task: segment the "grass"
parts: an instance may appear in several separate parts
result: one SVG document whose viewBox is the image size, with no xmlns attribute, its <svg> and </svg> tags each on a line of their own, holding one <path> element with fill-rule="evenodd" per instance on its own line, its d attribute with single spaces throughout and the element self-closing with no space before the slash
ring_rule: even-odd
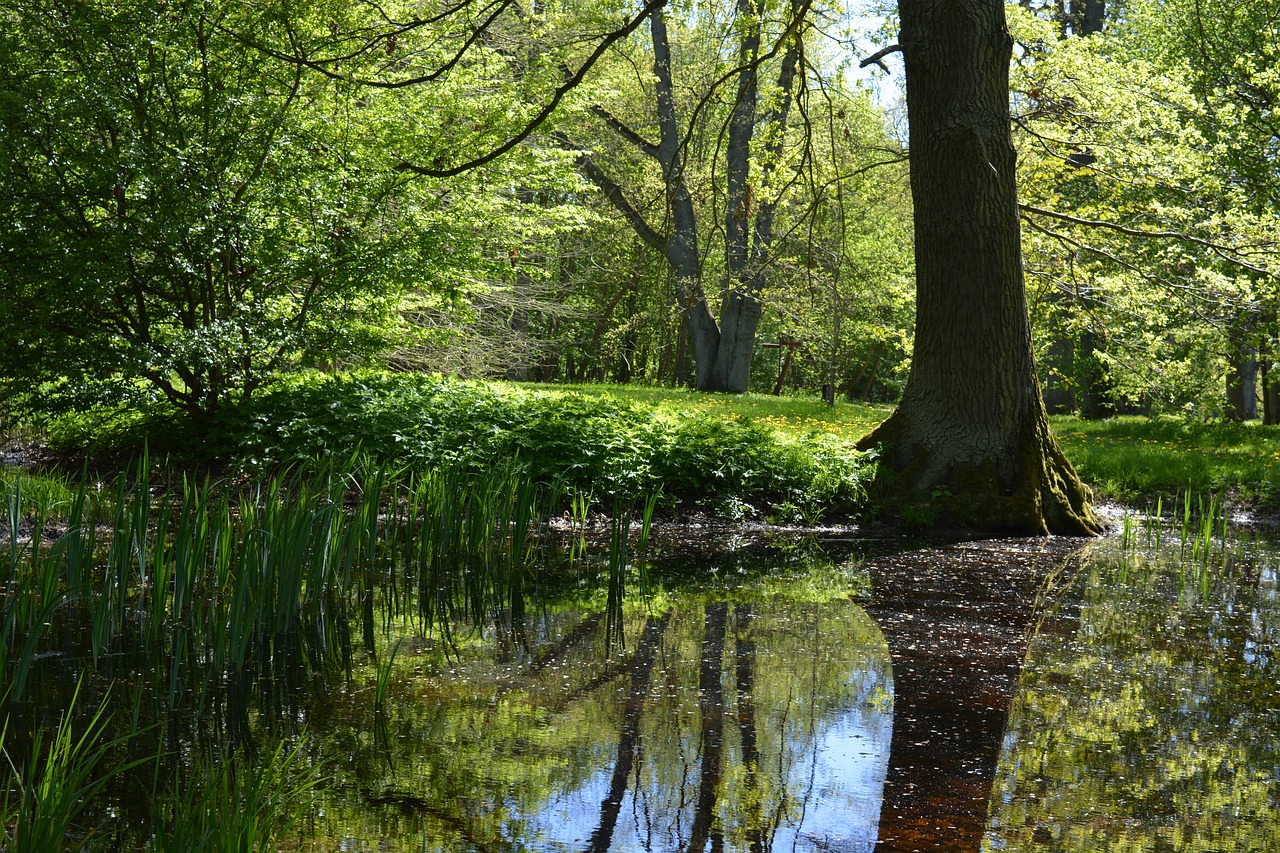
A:
<svg viewBox="0 0 1280 853">
<path fill-rule="evenodd" d="M 816 433 L 849 442 L 855 442 L 884 420 L 892 410 L 892 405 L 840 401 L 833 407 L 815 397 L 791 397 L 756 394 L 705 394 L 682 388 L 645 387 L 601 384 L 597 385 L 538 385 L 549 393 L 578 394 L 640 404 L 649 407 L 661 417 L 676 420 L 691 415 L 743 418 L 775 432 L 783 438 L 797 440 Z"/>
<path fill-rule="evenodd" d="M 1100 498 L 1130 504 L 1151 503 L 1163 496 L 1167 506 L 1175 495 L 1186 493 L 1223 495 L 1231 504 L 1270 515 L 1280 514 L 1280 427 L 1249 424 L 1191 422 L 1177 419 L 1153 419 L 1129 416 L 1100 421 L 1087 421 L 1071 416 L 1056 416 L 1050 419 L 1064 451 Z"/>
</svg>

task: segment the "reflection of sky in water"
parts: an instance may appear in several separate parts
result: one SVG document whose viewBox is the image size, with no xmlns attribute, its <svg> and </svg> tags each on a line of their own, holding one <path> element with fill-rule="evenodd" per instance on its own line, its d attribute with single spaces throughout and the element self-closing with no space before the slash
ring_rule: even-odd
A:
<svg viewBox="0 0 1280 853">
<path fill-rule="evenodd" d="M 812 799 L 805 804 L 803 816 L 795 827 L 780 827 L 774 842 L 774 850 L 870 851 L 875 846 L 881 800 L 888 764 L 892 725 L 891 710 L 878 713 L 848 712 L 822 738 L 812 758 Z"/>
<path fill-rule="evenodd" d="M 784 750 L 766 748 L 764 738 L 781 736 L 760 727 L 761 750 L 775 757 L 774 768 L 762 767 L 763 810 L 766 829 L 765 851 L 871 851 L 875 846 L 881 799 L 888 765 L 893 712 L 886 702 L 883 706 L 837 710 L 833 716 L 792 734 Z M 638 797 L 634 788 L 637 777 L 648 783 L 662 776 L 651 766 L 632 771 L 609 849 L 615 851 L 669 851 L 685 849 L 694 820 L 699 780 L 697 727 L 687 727 L 681 733 L 682 752 L 688 758 L 683 779 L 666 790 L 647 785 Z M 550 851 L 584 850 L 601 820 L 601 804 L 609 794 L 614 754 L 601 754 L 601 767 L 584 785 L 553 797 L 541 812 L 529 817 L 530 838 L 524 840 L 530 849 Z M 748 849 L 744 813 L 752 806 L 746 802 L 720 802 L 716 808 L 727 851 Z M 727 792 L 744 790 L 737 726 L 730 714 L 725 718 Z M 854 672 L 850 683 L 862 687 L 875 680 L 875 674 Z M 810 711 L 797 699 L 787 712 L 802 716 Z M 639 750 L 639 762 L 647 759 L 643 742 Z M 779 777 L 779 763 L 784 764 L 785 785 Z"/>
</svg>

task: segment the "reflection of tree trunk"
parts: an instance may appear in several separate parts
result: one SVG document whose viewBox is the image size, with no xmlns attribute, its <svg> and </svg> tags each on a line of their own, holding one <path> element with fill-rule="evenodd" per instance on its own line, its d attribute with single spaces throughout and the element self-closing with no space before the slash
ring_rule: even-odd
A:
<svg viewBox="0 0 1280 853">
<path fill-rule="evenodd" d="M 750 853 L 759 853 L 763 850 L 758 770 L 759 756 L 755 718 L 754 683 L 756 648 L 752 634 L 753 610 L 750 604 L 735 605 L 736 696 L 737 716 L 741 742 L 742 763 L 744 772 L 744 787 L 749 796 L 745 814 L 746 836 Z"/>
<path fill-rule="evenodd" d="M 1038 611 L 1036 602 L 1050 571 L 1060 568 L 1075 544 L 1060 538 L 1041 553 L 1010 554 L 963 547 L 919 554 L 913 559 L 894 557 L 869 562 L 873 588 L 888 595 L 865 608 L 883 630 L 893 665 L 893 730 L 878 831 L 877 853 L 979 850 L 987 822 L 988 803 L 1008 713 Z"/>
<path fill-rule="evenodd" d="M 722 670 L 728 606 L 723 603 L 706 605 L 699 680 L 699 702 L 701 713 L 701 734 L 702 752 L 699 791 L 694 820 L 687 851 L 703 851 L 710 839 L 713 851 L 723 849 L 723 838 L 718 831 L 712 833 L 717 794 L 721 783 L 723 763 L 723 742 L 724 694 L 722 679 Z"/>
<path fill-rule="evenodd" d="M 609 849 L 639 742 L 639 726 L 658 645 L 670 615 L 669 611 L 660 617 L 649 616 L 631 663 L 631 681 L 623 716 L 616 760 L 608 794 L 602 802 L 600 823 L 591 836 L 587 850 L 592 853 Z"/>
<path fill-rule="evenodd" d="M 591 615 L 579 622 L 572 630 L 567 633 L 557 645 L 539 655 L 529 668 L 529 674 L 538 674 L 550 666 L 559 664 L 562 658 L 571 650 L 577 647 L 591 635 L 598 630 L 604 618 L 603 611 Z"/>
</svg>

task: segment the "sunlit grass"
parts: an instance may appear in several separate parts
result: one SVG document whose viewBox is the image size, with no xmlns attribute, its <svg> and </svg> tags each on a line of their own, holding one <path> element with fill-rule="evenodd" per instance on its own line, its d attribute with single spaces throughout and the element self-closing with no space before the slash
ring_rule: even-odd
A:
<svg viewBox="0 0 1280 853">
<path fill-rule="evenodd" d="M 612 385 L 536 385 L 538 393 L 571 393 L 606 397 L 652 407 L 658 416 L 675 420 L 693 414 L 707 414 L 741 418 L 771 430 L 783 438 L 796 439 L 816 434 L 832 436 L 851 443 L 863 437 L 888 416 L 894 407 L 889 404 L 876 404 L 838 400 L 833 407 L 816 397 L 794 397 L 757 394 L 707 394 L 685 389 Z"/>
<path fill-rule="evenodd" d="M 807 484 L 822 479 L 811 475 L 833 459 L 841 471 L 850 467 L 838 458 L 891 414 L 892 405 L 841 401 L 829 407 L 817 396 L 798 397 L 699 393 L 687 389 L 593 384 L 565 385 L 449 380 L 412 375 L 370 372 L 338 376 L 300 374 L 263 395 L 243 411 L 230 413 L 208 440 L 182 445 L 185 460 L 241 465 L 260 476 L 280 465 L 307 463 L 333 451 L 349 455 L 358 447 L 373 457 L 426 468 L 448 463 L 478 471 L 515 456 L 543 481 L 561 477 L 598 503 L 612 496 L 639 498 L 660 490 L 669 501 L 680 495 L 705 504 L 740 500 L 783 508 L 775 518 L 813 517 L 828 501 L 827 492 L 796 485 L 796 471 Z M 1090 422 L 1071 416 L 1053 416 L 1050 421 L 1065 451 L 1100 499 L 1132 503 L 1183 492 L 1223 494 L 1231 503 L 1276 511 L 1280 504 L 1280 428 L 1129 416 Z M 60 436 L 69 459 L 106 449 L 105 458 L 130 458 L 142 433 L 114 428 L 119 414 L 85 412 L 49 433 L 50 442 Z M 185 433 L 171 417 L 159 417 L 144 438 L 169 453 Z M 47 503 L 66 499 L 69 489 L 57 479 L 26 487 Z M 740 452 L 743 441 L 759 452 L 749 456 Z M 799 502 L 782 493 L 805 492 Z"/>
<path fill-rule="evenodd" d="M 1188 492 L 1225 495 L 1234 503 L 1270 511 L 1280 509 L 1280 427 L 1245 424 L 1192 422 L 1182 419 L 1130 416 L 1092 422 L 1068 414 L 1050 417 L 1052 428 L 1067 455 L 1100 499 L 1132 503 Z M 556 390 L 609 397 L 653 406 L 662 416 L 678 419 L 693 413 L 720 413 L 727 417 L 739 417 L 772 431 L 785 441 L 816 435 L 828 435 L 853 444 L 868 433 L 892 413 L 892 405 L 839 402 L 832 408 L 817 398 L 776 397 L 756 394 L 733 395 L 701 394 L 684 389 L 595 386 L 554 386 Z"/>
<path fill-rule="evenodd" d="M 1280 428 L 1255 424 L 1205 423 L 1137 417 L 1119 417 L 1103 421 L 1088 421 L 1068 416 L 1057 416 L 1051 419 L 1064 451 L 1101 498 L 1130 503 L 1160 495 L 1170 496 L 1187 491 L 1200 494 L 1220 493 L 1241 504 L 1271 510 L 1280 506 Z"/>
</svg>

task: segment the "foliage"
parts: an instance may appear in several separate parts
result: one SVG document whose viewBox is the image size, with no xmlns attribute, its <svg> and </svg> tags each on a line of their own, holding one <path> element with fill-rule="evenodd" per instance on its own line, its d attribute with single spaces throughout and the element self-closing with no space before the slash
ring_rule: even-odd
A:
<svg viewBox="0 0 1280 853">
<path fill-rule="evenodd" d="M 1254 551 L 1242 541 L 1218 542 L 1213 561 L 1178 560 L 1176 548 L 1139 549 L 1121 554 L 1114 539 L 1088 554 L 1073 588 L 1030 648 L 1009 720 L 991 802 L 990 844 L 1009 851 L 1053 850 L 1196 851 L 1265 851 L 1280 842 L 1274 767 L 1280 750 L 1271 721 L 1275 702 L 1277 617 L 1274 550 Z M 1069 630 L 1060 633 L 1052 628 L 1057 621 Z"/>
<path fill-rule="evenodd" d="M 41 0 L 13 0 L 0 7 L 7 24 L 0 45 L 0 200 L 7 227 L 0 239 L 0 331 L 10 343 L 0 356 L 0 400 L 15 410 L 161 397 L 200 422 L 231 401 L 247 399 L 276 374 L 305 365 L 357 362 L 412 344 L 411 330 L 429 318 L 438 343 L 456 320 L 474 313 L 494 282 L 502 284 L 509 249 L 525 236 L 578 228 L 585 214 L 564 204 L 565 190 L 532 213 L 508 186 L 519 180 L 533 190 L 565 185 L 561 156 L 528 148 L 469 179 L 445 183 L 398 169 L 408 155 L 429 156 L 443 129 L 458 129 L 457 104 L 477 105 L 476 91 L 491 89 L 484 63 L 468 64 L 441 86 L 383 92 L 319 74 L 285 53 L 319 51 L 347 27 L 363 26 L 328 4 L 273 3 L 262 9 L 218 2 L 155 5 L 138 0 L 77 4 L 68 14 Z M 389 51 L 349 61 L 347 74 L 385 61 Z M 509 107 L 511 96 L 496 89 L 489 110 Z M 434 55 L 424 47 L 415 60 L 426 64 Z"/>
<path fill-rule="evenodd" d="M 584 153 L 578 163 L 601 190 L 602 223 L 583 242 L 601 275 L 572 290 L 588 313 L 572 326 L 578 334 L 550 349 L 539 375 L 544 378 L 688 381 L 697 359 L 729 359 L 716 350 L 720 324 L 753 339 L 767 340 L 798 339 L 803 346 L 782 387 L 815 388 L 832 379 L 861 393 L 877 372 L 888 390 L 909 329 L 910 235 L 903 155 L 885 134 L 885 120 L 865 89 L 849 79 L 847 54 L 827 51 L 834 20 L 801 4 L 767 3 L 664 9 L 664 24 L 652 37 L 670 48 L 671 95 L 650 75 L 636 73 L 656 61 L 652 39 L 631 39 L 560 123 L 562 137 Z M 771 389 L 779 372 L 771 351 L 755 347 L 750 390 Z M 702 301 L 719 309 L 702 316 Z M 568 333 L 563 321 L 547 324 Z M 787 74 L 799 55 L 794 79 Z"/>
<path fill-rule="evenodd" d="M 29 744 L 30 760 L 26 768 L 15 767 L 10 753 L 4 750 L 12 718 L 6 714 L 0 733 L 0 752 L 8 766 L 0 769 L 0 777 L 6 781 L 0 798 L 0 818 L 4 818 L 0 836 L 5 850 L 17 853 L 41 853 L 65 848 L 89 803 L 115 777 L 140 763 L 110 765 L 106 760 L 123 739 L 112 740 L 107 735 L 109 695 L 105 697 L 81 728 L 76 712 L 81 689 L 78 685 L 46 745 L 43 732 L 37 731 Z M 96 832 L 92 827 L 82 835 L 90 843 Z M 17 802 L 11 801 L 15 785 Z"/>
<path fill-rule="evenodd" d="M 1047 384 L 1072 395 L 1076 407 L 1097 416 L 1089 398 L 1106 396 L 1111 404 L 1139 405 L 1152 412 L 1215 418 L 1225 413 L 1224 392 L 1257 350 L 1268 368 L 1275 329 L 1273 306 L 1280 265 L 1273 203 L 1274 169 L 1257 167 L 1256 153 L 1270 144 L 1256 113 L 1247 121 L 1233 104 L 1266 90 L 1265 49 L 1226 49 L 1221 42 L 1228 30 L 1241 39 L 1261 22 L 1245 22 L 1266 4 L 1242 4 L 1251 11 L 1220 15 L 1195 3 L 1130 3 L 1105 31 L 1083 37 L 1061 38 L 1057 21 L 1040 19 L 1014 5 L 1008 14 L 1021 50 L 1013 69 L 1015 126 L 1021 151 L 1019 178 L 1032 312 Z M 1197 16 L 1212 22 L 1217 54 L 1192 37 Z M 1211 60 L 1228 54 L 1241 62 Z"/>
<path fill-rule="evenodd" d="M 222 416 L 205 439 L 209 443 L 188 449 L 204 457 L 213 454 L 260 471 L 359 452 L 421 470 L 446 470 L 481 477 L 502 464 L 515 463 L 537 482 L 568 494 L 580 490 L 607 506 L 610 499 L 640 500 L 660 491 L 668 503 L 705 504 L 708 508 L 753 505 L 752 512 L 784 505 L 811 521 L 826 513 L 849 516 L 859 507 L 869 460 L 851 449 L 854 430 L 833 421 L 830 435 L 822 435 L 814 423 L 778 436 L 769 414 L 735 418 L 689 394 L 671 396 L 683 404 L 656 407 L 609 393 L 591 393 L 591 389 L 539 390 L 532 387 L 453 380 L 421 375 L 365 372 L 343 376 L 303 375 Z M 821 404 L 798 404 L 799 409 L 822 410 Z M 92 429 L 86 421 L 76 433 Z"/>
<path fill-rule="evenodd" d="M 301 802 L 323 781 L 316 766 L 308 763 L 303 741 L 290 748 L 282 741 L 263 751 L 255 762 L 238 763 L 233 756 L 216 755 L 199 757 L 198 763 L 170 780 L 175 790 L 153 800 L 153 825 L 156 830 L 145 849 L 159 853 L 178 853 L 182 851 L 248 851 L 276 849 L 292 823 L 298 820 Z"/>
</svg>

